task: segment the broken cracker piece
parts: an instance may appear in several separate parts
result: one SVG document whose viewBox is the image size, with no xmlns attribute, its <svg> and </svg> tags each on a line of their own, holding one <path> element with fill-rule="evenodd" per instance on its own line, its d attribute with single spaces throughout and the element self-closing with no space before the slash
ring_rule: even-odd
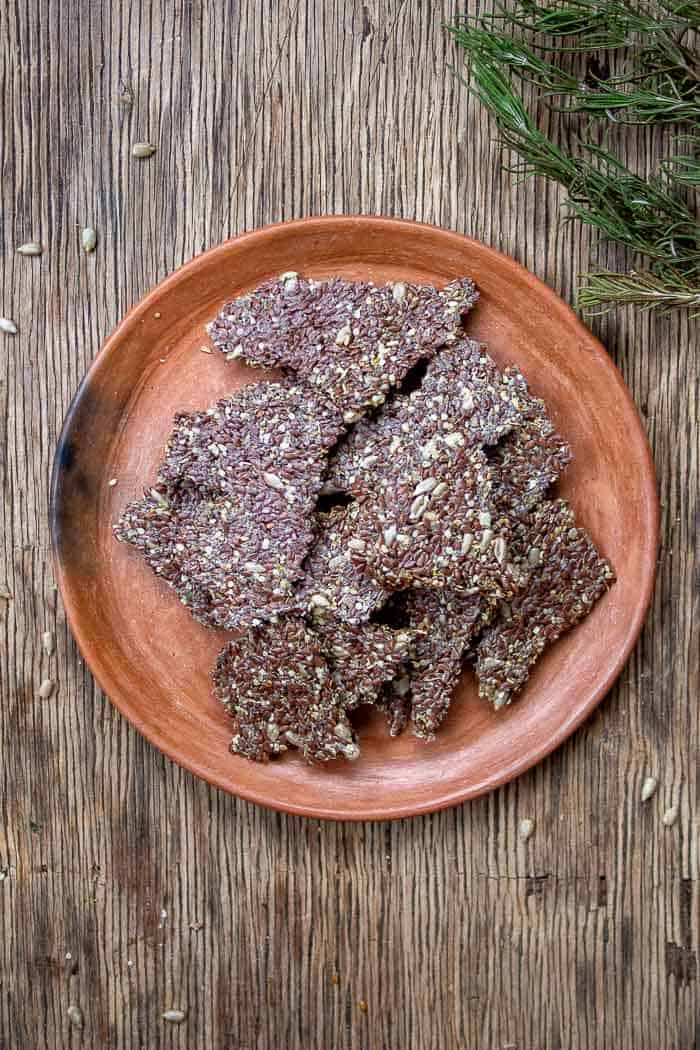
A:
<svg viewBox="0 0 700 1050">
<path fill-rule="evenodd" d="M 264 761 L 290 748 L 298 748 L 309 762 L 323 762 L 339 757 L 355 759 L 359 756 L 359 746 L 346 714 L 345 704 L 315 635 L 300 617 L 285 617 L 274 623 L 252 628 L 229 642 L 219 655 L 212 677 L 216 695 L 236 723 L 236 732 L 231 744 L 231 750 L 250 759 Z"/>
<path fill-rule="evenodd" d="M 226 305 L 208 329 L 213 342 L 230 359 L 241 358 L 253 366 L 285 368 L 297 373 L 305 382 L 331 400 L 348 424 L 357 421 L 366 410 L 381 405 L 389 392 L 418 361 L 433 356 L 439 348 L 456 340 L 462 331 L 463 319 L 479 297 L 473 282 L 466 277 L 454 281 L 442 290 L 400 282 L 376 288 L 371 282 L 351 282 L 338 277 L 318 283 L 290 273 L 275 281 L 270 281 L 245 296 Z"/>
<path fill-rule="evenodd" d="M 305 574 L 298 592 L 298 608 L 319 617 L 333 617 L 351 625 L 356 625 L 366 622 L 374 611 L 386 601 L 389 592 L 351 560 L 353 551 L 358 552 L 360 543 L 354 536 L 360 506 L 353 503 L 346 507 L 336 507 L 326 514 L 318 514 L 315 539 L 304 566 Z"/>
<path fill-rule="evenodd" d="M 431 740 L 447 714 L 451 702 L 453 690 L 461 675 L 463 654 L 476 632 L 483 624 L 488 603 L 479 595 L 462 596 L 447 588 L 439 591 L 414 590 L 407 593 L 404 604 L 408 629 L 416 632 L 409 666 L 408 677 L 410 692 L 410 714 L 416 736 Z"/>
<path fill-rule="evenodd" d="M 337 436 L 339 426 L 336 414 L 302 388 L 286 382 L 251 385 L 204 413 L 179 414 L 156 484 L 138 501 L 127 505 L 114 529 L 117 538 L 138 548 L 153 571 L 175 589 L 180 599 L 200 622 L 210 626 L 234 629 L 257 624 L 295 607 L 294 589 L 302 573 L 302 564 L 313 538 L 313 514 L 324 471 L 326 452 Z"/>
<path fill-rule="evenodd" d="M 476 669 L 480 695 L 491 701 L 496 709 L 507 705 L 527 681 L 532 667 L 546 647 L 586 616 L 614 579 L 614 573 L 606 560 L 599 555 L 593 543 L 584 530 L 576 526 L 573 511 L 564 500 L 543 502 L 534 509 L 528 522 L 517 527 L 514 542 L 519 563 L 530 572 L 522 592 L 509 603 L 479 641 L 476 651 Z"/>
<path fill-rule="evenodd" d="M 333 619 L 319 618 L 310 626 L 318 641 L 319 646 L 331 666 L 334 680 L 348 710 L 362 704 L 374 703 L 384 683 L 391 681 L 408 657 L 416 633 L 406 630 L 396 630 L 381 624 L 350 625 Z"/>
</svg>

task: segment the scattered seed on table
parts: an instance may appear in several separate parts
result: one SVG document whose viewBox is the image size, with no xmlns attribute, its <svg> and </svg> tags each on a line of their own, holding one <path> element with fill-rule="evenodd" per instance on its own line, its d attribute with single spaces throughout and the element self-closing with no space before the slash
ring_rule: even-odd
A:
<svg viewBox="0 0 700 1050">
<path fill-rule="evenodd" d="M 213 351 L 212 347 L 206 346 L 205 347 L 204 345 L 199 348 L 202 353 L 208 354 L 212 354 L 214 352 Z"/>
<path fill-rule="evenodd" d="M 642 801 L 644 802 L 650 799 L 657 789 L 658 782 L 657 777 L 649 776 L 644 779 L 642 784 L 640 796 Z"/>
<path fill-rule="evenodd" d="M 157 148 L 154 144 L 142 142 L 138 142 L 133 145 L 132 150 L 132 155 L 137 158 L 142 159 L 146 159 L 152 156 L 156 152 Z"/>
<path fill-rule="evenodd" d="M 10 600 L 12 597 L 12 595 L 8 588 L 4 584 L 0 584 L 0 600 Z"/>
<path fill-rule="evenodd" d="M 6 333 L 12 335 L 17 334 L 17 326 L 10 318 L 0 317 L 0 330 Z"/>
<path fill-rule="evenodd" d="M 154 319 L 160 319 L 162 315 L 160 311 L 156 311 L 153 315 Z"/>
<path fill-rule="evenodd" d="M 84 1024 L 84 1020 L 82 1011 L 78 1005 L 70 1004 L 67 1010 L 67 1016 L 70 1023 L 77 1028 L 82 1029 Z"/>
<path fill-rule="evenodd" d="M 45 631 L 42 636 L 42 644 L 45 652 L 49 657 L 54 653 L 55 647 L 55 639 L 53 633 L 49 631 Z"/>
<path fill-rule="evenodd" d="M 38 694 L 41 699 L 46 699 L 50 698 L 54 691 L 55 687 L 55 682 L 51 679 L 44 679 L 41 684 L 38 691 Z"/>
<path fill-rule="evenodd" d="M 187 1015 L 185 1011 L 178 1009 L 167 1009 L 162 1014 L 162 1019 L 168 1022 L 178 1024 L 184 1021 Z"/>
<path fill-rule="evenodd" d="M 676 822 L 679 814 L 679 808 L 677 805 L 673 805 L 667 808 L 662 817 L 662 822 L 664 826 L 669 827 L 673 826 Z"/>
<path fill-rule="evenodd" d="M 97 235 L 96 230 L 90 227 L 87 227 L 82 230 L 81 239 L 82 247 L 86 253 L 92 253 L 95 249 L 97 241 Z"/>
<path fill-rule="evenodd" d="M 115 476 L 108 481 L 108 487 L 114 487 L 118 484 L 118 480 Z"/>
<path fill-rule="evenodd" d="M 38 256 L 42 254 L 42 246 L 36 242 L 27 242 L 17 248 L 17 253 L 26 256 Z"/>
<path fill-rule="evenodd" d="M 530 838 L 534 831 L 535 827 L 535 820 L 528 818 L 526 818 L 520 821 L 518 832 L 521 840 L 526 841 Z"/>
<path fill-rule="evenodd" d="M 359 1000 L 358 1005 L 359 1009 L 365 1014 L 368 1010 L 368 1003 L 364 1000 Z"/>
<path fill-rule="evenodd" d="M 340 985 L 339 984 L 339 975 L 335 973 L 331 975 L 331 983 L 336 986 Z"/>
</svg>

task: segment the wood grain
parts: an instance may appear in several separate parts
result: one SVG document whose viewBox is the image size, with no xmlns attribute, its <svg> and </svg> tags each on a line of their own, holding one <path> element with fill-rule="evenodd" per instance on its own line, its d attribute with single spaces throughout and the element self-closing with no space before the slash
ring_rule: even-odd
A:
<svg viewBox="0 0 700 1050">
<path fill-rule="evenodd" d="M 271 221 L 320 212 L 375 212 L 421 219 L 471 234 L 509 252 L 570 299 L 576 272 L 587 264 L 591 244 L 579 228 L 558 226 L 557 192 L 538 184 L 513 185 L 499 167 L 490 124 L 444 67 L 456 57 L 440 26 L 454 7 L 420 0 L 209 0 L 12 0 L 0 11 L 1 314 L 15 318 L 20 334 L 0 337 L 0 521 L 0 654 L 0 910 L 0 1047 L 271 1048 L 530 1050 L 685 1050 L 698 1046 L 699 641 L 697 534 L 699 456 L 697 321 L 619 313 L 593 323 L 636 395 L 653 443 L 663 507 L 663 543 L 653 609 L 632 661 L 594 719 L 554 756 L 517 782 L 484 800 L 439 815 L 387 825 L 334 825 L 281 817 L 208 789 L 148 747 L 97 690 L 69 635 L 52 580 L 46 513 L 47 478 L 56 436 L 71 395 L 102 340 L 129 306 L 171 269 L 227 236 Z M 650 171 L 663 145 L 658 131 L 620 132 L 619 148 L 641 171 Z M 645 806 L 638 801 L 641 779 L 649 772 L 659 777 L 659 793 Z M 90 224 L 100 235 L 94 256 L 80 252 L 80 227 Z M 148 138 L 160 147 L 148 162 L 131 158 L 130 145 Z M 43 241 L 42 258 L 21 258 L 14 249 L 29 238 Z M 538 822 L 529 844 L 519 843 L 516 824 L 526 815 Z M 159 1016 L 167 1007 L 187 1010 L 185 1023 L 169 1027 Z M 677 825 L 663 828 L 660 814 L 674 801 L 681 807 Z M 48 658 L 40 644 L 44 629 L 57 633 L 57 653 Z M 82 1033 L 68 1024 L 68 1004 L 79 1004 L 84 1016 Z M 50 701 L 36 695 L 45 676 L 59 683 Z"/>
</svg>

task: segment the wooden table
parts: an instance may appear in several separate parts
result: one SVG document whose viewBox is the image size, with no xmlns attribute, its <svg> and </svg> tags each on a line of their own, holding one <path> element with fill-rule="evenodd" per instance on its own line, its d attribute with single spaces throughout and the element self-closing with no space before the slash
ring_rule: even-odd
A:
<svg viewBox="0 0 700 1050">
<path fill-rule="evenodd" d="M 2 526 L 0 530 L 0 672 L 2 695 L 0 791 L 0 1048 L 65 1047 L 416 1050 L 661 1050 L 698 1048 L 698 950 L 700 915 L 698 876 L 698 598 L 695 546 L 699 462 L 697 321 L 620 312 L 592 322 L 634 391 L 654 447 L 663 508 L 658 584 L 647 628 L 617 687 L 583 731 L 531 773 L 488 798 L 432 817 L 359 827 L 286 818 L 213 791 L 160 756 L 120 717 L 96 687 L 71 638 L 53 583 L 47 524 L 47 481 L 56 437 L 69 400 L 101 342 L 131 304 L 173 268 L 234 233 L 286 218 L 329 212 L 379 213 L 416 218 L 467 233 L 512 254 L 571 300 L 575 274 L 588 263 L 590 244 L 581 228 L 558 225 L 557 193 L 537 182 L 516 186 L 500 170 L 491 124 L 445 67 L 457 57 L 440 26 L 454 6 L 418 0 L 134 0 L 38 0 L 2 5 L 0 39 L 3 276 L 0 313 L 15 319 L 19 333 L 0 336 Z M 657 131 L 615 135 L 623 154 L 647 172 L 661 149 Z M 16 255 L 16 245 L 36 238 L 46 247 L 39 260 Z M 94 255 L 82 253 L 79 228 L 92 225 L 99 235 Z M 159 144 L 152 160 L 135 160 L 130 146 L 141 139 Z M 516 835 L 521 818 L 534 817 L 537 831 L 526 849 Z M 640 784 L 647 773 L 660 779 L 656 797 L 641 805 Z M 663 827 L 661 815 L 672 802 L 681 808 L 676 826 Z M 160 1020 L 168 1007 L 188 1012 L 180 1026 Z M 71 1003 L 83 1011 L 83 1032 L 68 1023 Z M 58 637 L 54 656 L 41 650 L 45 629 Z M 58 682 L 50 700 L 36 694 L 47 676 Z"/>
</svg>

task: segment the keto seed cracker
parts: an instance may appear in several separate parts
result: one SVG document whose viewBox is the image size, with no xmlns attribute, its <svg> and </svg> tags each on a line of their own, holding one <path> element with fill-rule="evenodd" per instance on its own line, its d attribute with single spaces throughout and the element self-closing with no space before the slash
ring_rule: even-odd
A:
<svg viewBox="0 0 700 1050">
<path fill-rule="evenodd" d="M 361 505 L 353 503 L 346 507 L 335 507 L 328 513 L 318 515 L 315 538 L 304 567 L 304 577 L 297 594 L 298 608 L 320 618 L 329 617 L 351 625 L 363 624 L 388 598 L 388 591 L 353 561 L 353 551 L 364 549 L 354 535 Z"/>
<path fill-rule="evenodd" d="M 420 444 L 402 444 L 403 455 L 393 460 L 391 473 L 375 479 L 372 494 L 359 503 L 351 545 L 351 556 L 355 564 L 389 590 L 399 590 L 409 587 L 443 588 L 449 584 L 465 593 L 489 593 L 498 598 L 508 597 L 519 589 L 521 576 L 509 557 L 509 521 L 501 518 L 495 531 L 492 511 L 492 474 L 484 452 L 480 447 L 465 449 L 442 446 L 434 457 L 424 460 Z"/>
<path fill-rule="evenodd" d="M 486 602 L 480 595 L 463 596 L 446 587 L 440 591 L 414 590 L 407 593 L 404 606 L 409 629 L 415 632 L 408 672 L 408 693 L 410 700 L 410 713 L 415 735 L 431 740 L 448 712 L 454 688 L 462 673 L 463 655 L 477 630 L 483 625 Z M 395 718 L 396 705 L 390 711 L 390 716 Z M 390 731 L 395 728 L 390 722 Z"/>
<path fill-rule="evenodd" d="M 332 457 L 326 479 L 329 488 L 358 495 L 371 494 L 376 477 L 393 470 L 393 462 L 404 446 L 414 447 L 420 444 L 423 461 L 428 464 L 447 451 L 496 444 L 502 437 L 529 417 L 543 412 L 542 402 L 532 396 L 520 371 L 512 366 L 501 372 L 482 345 L 472 340 L 461 339 L 430 361 L 420 387 L 409 395 L 398 395 L 380 414 L 376 420 L 362 420 L 339 446 Z"/>
<path fill-rule="evenodd" d="M 234 629 L 262 622 L 294 607 L 294 588 L 302 574 L 302 564 L 313 538 L 312 517 L 323 476 L 326 452 L 338 434 L 337 416 L 317 399 L 309 399 L 305 390 L 285 382 L 251 385 L 205 413 L 179 414 L 156 485 L 146 492 L 144 499 L 127 506 L 115 528 L 116 537 L 139 548 L 152 570 L 173 587 L 195 618 L 206 625 Z"/>
<path fill-rule="evenodd" d="M 600 555 L 584 530 L 576 526 L 572 509 L 564 500 L 542 502 L 532 513 L 529 521 L 518 526 L 515 539 L 519 562 L 530 571 L 523 592 L 513 600 L 481 638 L 476 649 L 476 669 L 480 695 L 492 702 L 497 709 L 509 703 L 526 682 L 532 667 L 546 647 L 586 616 L 614 579 L 612 568 Z"/>
<path fill-rule="evenodd" d="M 239 358 L 254 366 L 283 368 L 293 372 L 332 401 L 347 423 L 356 422 L 367 409 L 381 405 L 387 394 L 418 361 L 433 356 L 439 348 L 456 341 L 462 332 L 464 318 L 479 297 L 474 284 L 468 277 L 455 280 L 443 290 L 400 282 L 380 287 L 368 282 L 350 282 L 340 277 L 318 282 L 289 273 L 226 305 L 208 330 L 214 344 L 231 360 Z"/>
<path fill-rule="evenodd" d="M 282 617 L 278 622 L 255 627 L 229 642 L 219 655 L 212 677 L 216 694 L 237 726 L 230 750 L 251 759 L 264 761 L 285 751 L 290 747 L 299 749 L 309 762 L 323 762 L 339 757 L 355 760 L 359 755 L 359 744 L 347 718 L 345 705 L 316 637 L 300 617 Z"/>
<path fill-rule="evenodd" d="M 318 645 L 330 665 L 336 686 L 343 698 L 347 710 L 376 701 L 384 683 L 390 682 L 408 658 L 416 633 L 408 630 L 395 630 L 383 624 L 364 624 L 355 626 L 322 617 L 314 620 L 311 627 L 318 640 Z"/>
</svg>

